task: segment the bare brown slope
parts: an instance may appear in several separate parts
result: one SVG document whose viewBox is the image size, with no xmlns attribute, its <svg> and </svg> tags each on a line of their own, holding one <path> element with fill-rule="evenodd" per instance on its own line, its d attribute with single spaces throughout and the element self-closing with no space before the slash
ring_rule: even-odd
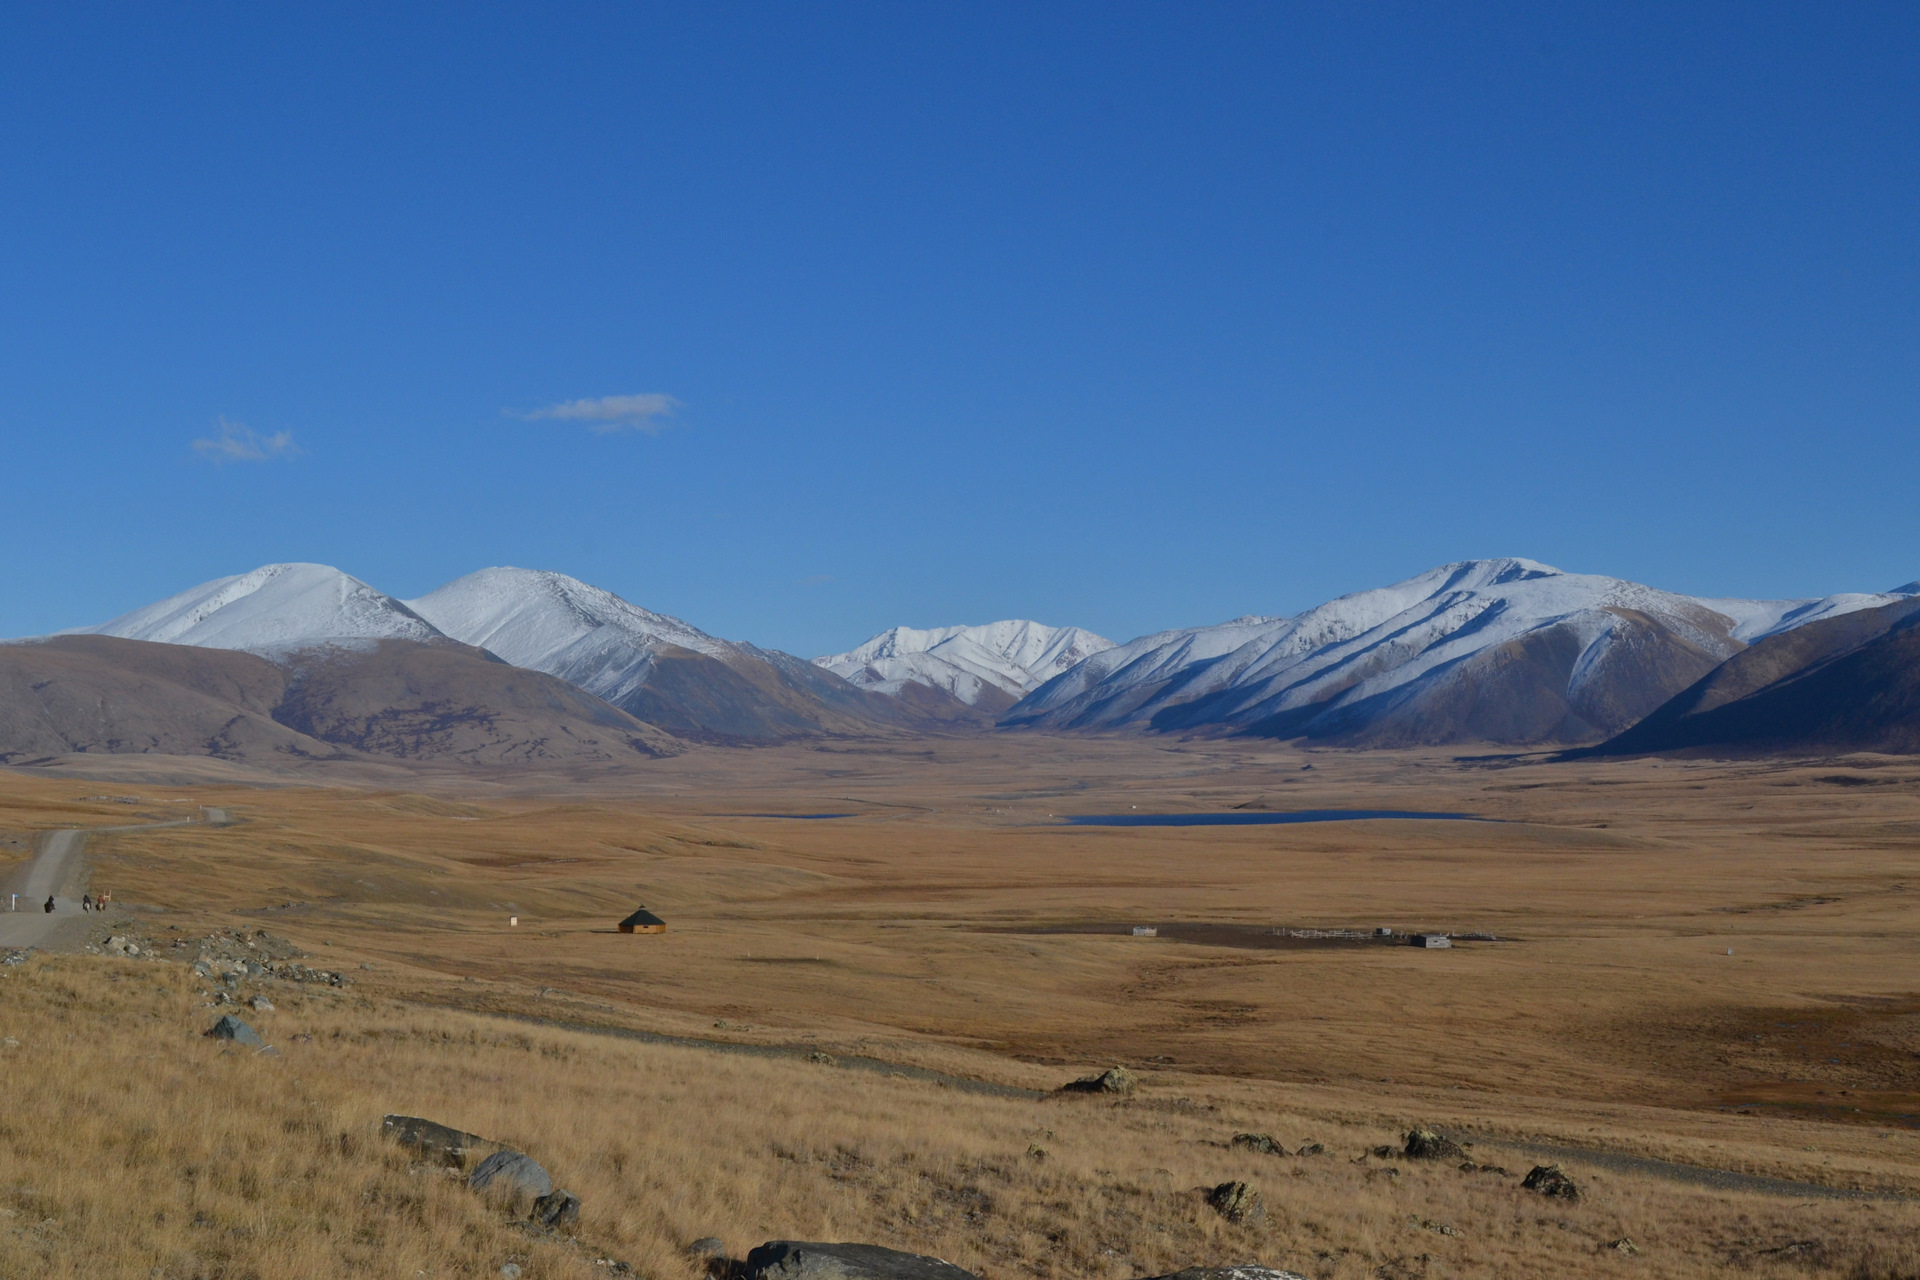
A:
<svg viewBox="0 0 1920 1280">
<path fill-rule="evenodd" d="M 670 735 L 555 677 L 505 663 L 483 650 L 448 641 L 429 644 L 385 639 L 369 650 L 326 649 L 290 659 L 287 688 L 273 715 L 277 721 L 317 739 L 377 755 L 479 764 L 613 760 L 672 753 L 678 747 Z"/>
<path fill-rule="evenodd" d="M 76 636 L 0 646 L 0 763 L 79 753 L 200 755 L 238 761 L 359 758 L 366 755 L 479 764 L 616 760 L 672 752 L 673 738 L 552 677 L 511 667 L 469 646 L 384 641 L 368 651 L 320 650 L 278 664 L 248 653 L 93 636 Z"/>
<path fill-rule="evenodd" d="M 338 754 L 333 747 L 274 721 L 272 714 L 285 689 L 285 674 L 271 663 L 252 654 L 93 636 L 73 636 L 0 646 L 0 762 L 10 763 L 72 753 L 158 753 L 243 759 L 277 754 L 326 758 Z"/>
<path fill-rule="evenodd" d="M 623 710 L 682 739 L 725 744 L 769 743 L 826 735 L 866 735 L 890 729 L 915 729 L 970 721 L 969 710 L 951 697 L 929 690 L 930 698 L 908 703 L 860 688 L 811 663 L 786 654 L 738 646 L 747 652 L 730 661 L 675 646 L 664 646 L 655 653 L 645 682 L 616 704 Z"/>
<path fill-rule="evenodd" d="M 1628 754 L 1707 749 L 1743 752 L 1800 752 L 1811 749 L 1871 750 L 1903 753 L 1920 751 L 1920 598 L 1817 622 L 1761 641 L 1731 659 L 1622 734 L 1594 749 L 1594 754 Z"/>
</svg>

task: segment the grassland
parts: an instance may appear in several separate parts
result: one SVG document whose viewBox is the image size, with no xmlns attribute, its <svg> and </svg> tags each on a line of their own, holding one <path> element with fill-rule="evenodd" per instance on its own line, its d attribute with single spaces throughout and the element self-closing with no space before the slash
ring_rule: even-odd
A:
<svg viewBox="0 0 1920 1280">
<path fill-rule="evenodd" d="M 535 1149 L 588 1204 L 581 1251 L 520 1239 L 529 1274 L 573 1274 L 596 1249 L 660 1276 L 688 1273 L 680 1245 L 711 1233 L 740 1248 L 779 1235 L 854 1237 L 945 1254 L 991 1276 L 1146 1275 L 1198 1262 L 1258 1259 L 1320 1276 L 1610 1274 L 1916 1275 L 1911 1203 L 1740 1195 L 1571 1160 L 1592 1195 L 1563 1209 L 1495 1177 L 1353 1159 L 1418 1120 L 1476 1136 L 1478 1159 L 1525 1171 L 1524 1141 L 1632 1153 L 1841 1187 L 1920 1194 L 1920 766 L 1888 757 L 1802 763 L 1463 761 L 1441 755 L 1302 753 L 1281 747 L 1030 736 L 697 752 L 624 775 L 417 775 L 404 787 L 152 783 L 0 774 L 0 826 L 99 825 L 202 803 L 228 808 L 236 824 L 96 836 L 91 873 L 160 944 L 220 926 L 264 927 L 354 975 L 352 994 L 282 1006 L 282 1060 L 223 1057 L 193 1035 L 210 1016 L 177 969 L 86 958 L 40 960 L 7 978 L 9 1034 L 72 1060 L 19 1058 L 8 1079 L 77 1089 L 82 1042 L 97 1061 L 167 1063 L 203 1088 L 142 1083 L 157 1143 L 185 1143 L 139 1165 L 144 1208 L 131 1216 L 75 1161 L 37 1256 L 65 1267 L 62 1241 L 115 1230 L 131 1274 L 270 1274 L 489 1274 L 514 1239 L 472 1202 L 414 1174 L 372 1138 L 380 1111 L 411 1110 Z M 1117 1104 L 986 1096 L 822 1064 L 625 1041 L 499 1015 L 883 1059 L 1028 1089 L 1049 1089 L 1083 1068 L 1121 1061 L 1144 1078 L 1138 1098 Z M 1255 949 L 1052 930 L 1124 921 L 1470 930 L 1509 938 L 1432 953 L 1381 947 Z M 1472 812 L 1496 820 L 1188 829 L 1068 828 L 1048 815 L 1125 811 L 1362 807 Z M 232 1179 L 257 1148 L 266 1207 L 299 1181 L 351 1189 L 238 1235 L 194 1226 L 179 1170 Z M 1234 1228 L 1198 1204 L 1191 1190 L 1232 1176 L 1263 1190 L 1267 1220 Z M 1224 1145 L 1242 1127 L 1333 1148 L 1319 1160 L 1257 1158 Z M 104 1086 L 81 1110 L 123 1119 L 65 1146 L 110 1163 L 129 1103 Z M 51 1154 L 8 1129 L 4 1186 L 45 1188 Z M 611 923 L 641 901 L 670 920 L 662 938 L 620 937 Z M 256 1136 L 207 1148 L 205 1107 Z M 101 789 L 141 795 L 145 807 L 80 802 Z M 287 1128 L 301 1097 L 319 1128 Z M 1632 1259 L 1601 1247 L 1624 1236 L 1642 1249 Z M 36 1007 L 20 991 L 68 991 Z M 823 822 L 753 815 L 852 814 Z"/>
</svg>

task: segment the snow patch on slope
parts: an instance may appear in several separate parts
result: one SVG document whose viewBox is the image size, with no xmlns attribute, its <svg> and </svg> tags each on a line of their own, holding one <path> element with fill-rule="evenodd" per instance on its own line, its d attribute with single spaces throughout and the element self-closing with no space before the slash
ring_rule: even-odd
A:
<svg viewBox="0 0 1920 1280">
<path fill-rule="evenodd" d="M 813 659 L 816 664 L 859 686 L 895 696 L 908 684 L 919 684 L 947 692 L 969 706 L 977 705 L 990 689 L 1017 698 L 1094 655 L 1113 647 L 1109 640 L 1077 627 L 1056 628 L 1025 620 L 1006 620 L 983 625 L 920 629 L 896 626 L 848 652 Z"/>
</svg>

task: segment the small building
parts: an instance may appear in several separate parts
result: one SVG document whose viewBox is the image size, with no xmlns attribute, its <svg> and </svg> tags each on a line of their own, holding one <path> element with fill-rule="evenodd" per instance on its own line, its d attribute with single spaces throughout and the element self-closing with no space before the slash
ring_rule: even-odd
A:
<svg viewBox="0 0 1920 1280">
<path fill-rule="evenodd" d="M 666 926 L 663 920 L 642 907 L 620 922 L 617 927 L 619 932 L 625 934 L 658 934 L 666 932 Z"/>
<path fill-rule="evenodd" d="M 1450 948 L 1452 944 L 1449 936 L 1444 934 L 1435 934 L 1417 933 L 1409 936 L 1411 946 L 1429 949 L 1443 949 Z"/>
</svg>

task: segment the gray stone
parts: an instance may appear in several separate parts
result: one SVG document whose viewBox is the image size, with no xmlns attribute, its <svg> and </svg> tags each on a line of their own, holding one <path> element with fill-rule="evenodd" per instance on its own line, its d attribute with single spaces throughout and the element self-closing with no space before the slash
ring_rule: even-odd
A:
<svg viewBox="0 0 1920 1280">
<path fill-rule="evenodd" d="M 522 1268 L 516 1263 L 508 1262 L 501 1267 L 498 1274 L 505 1280 L 519 1280 L 523 1273 Z"/>
<path fill-rule="evenodd" d="M 1232 1145 L 1238 1148 L 1245 1148 L 1260 1154 L 1286 1156 L 1286 1150 L 1269 1135 L 1257 1133 L 1240 1133 L 1233 1136 Z"/>
<path fill-rule="evenodd" d="M 1264 1205 L 1259 1194 L 1242 1181 L 1228 1181 L 1215 1187 L 1205 1195 L 1208 1205 L 1231 1223 L 1240 1224 L 1259 1220 L 1264 1217 Z"/>
<path fill-rule="evenodd" d="M 1522 1181 L 1522 1187 L 1546 1196 L 1571 1200 L 1579 1200 L 1581 1194 L 1576 1184 L 1560 1165 L 1535 1166 Z"/>
<path fill-rule="evenodd" d="M 1278 1270 L 1258 1265 L 1241 1265 L 1225 1267 L 1196 1267 L 1154 1278 L 1152 1280 L 1307 1280 L 1307 1278 L 1291 1271 Z"/>
<path fill-rule="evenodd" d="M 978 1280 L 972 1273 L 939 1259 L 861 1243 L 818 1243 L 775 1240 L 763 1244 L 750 1252 L 744 1267 L 744 1280 Z"/>
<path fill-rule="evenodd" d="M 551 1178 L 545 1169 L 530 1157 L 515 1151 L 502 1149 L 486 1157 L 469 1177 L 469 1188 L 476 1192 L 502 1193 L 514 1198 L 538 1199 L 549 1195 L 555 1190 Z"/>
<path fill-rule="evenodd" d="M 710 1236 L 695 1240 L 686 1247 L 686 1252 L 689 1256 L 697 1259 L 722 1258 L 726 1256 L 726 1245 L 722 1239 Z"/>
<path fill-rule="evenodd" d="M 254 995 L 248 1002 L 251 1008 L 257 1012 L 273 1012 L 275 1007 L 265 995 Z"/>
<path fill-rule="evenodd" d="M 557 1189 L 535 1200 L 530 1217 L 538 1225 L 550 1228 L 556 1228 L 575 1224 L 579 1216 L 580 1203 L 579 1198 L 568 1191 Z"/>
<path fill-rule="evenodd" d="M 1091 1093 L 1115 1095 L 1126 1095 L 1132 1093 L 1136 1086 L 1135 1076 L 1122 1067 L 1116 1067 L 1106 1071 L 1073 1081 L 1062 1087 L 1061 1092 Z"/>
<path fill-rule="evenodd" d="M 250 1026 L 236 1016 L 229 1014 L 221 1017 L 204 1033 L 206 1037 L 230 1041 L 241 1046 L 253 1048 L 264 1048 L 267 1044 Z"/>
<path fill-rule="evenodd" d="M 1404 1153 L 1406 1157 L 1414 1159 L 1440 1159 L 1461 1160 L 1466 1157 L 1466 1152 L 1461 1146 L 1433 1129 L 1423 1126 L 1417 1126 L 1404 1135 L 1405 1144 Z"/>
<path fill-rule="evenodd" d="M 476 1135 L 457 1130 L 426 1119 L 389 1113 L 383 1118 L 382 1134 L 405 1146 L 414 1147 L 452 1167 L 464 1167 L 474 1148 L 492 1145 Z"/>
</svg>

